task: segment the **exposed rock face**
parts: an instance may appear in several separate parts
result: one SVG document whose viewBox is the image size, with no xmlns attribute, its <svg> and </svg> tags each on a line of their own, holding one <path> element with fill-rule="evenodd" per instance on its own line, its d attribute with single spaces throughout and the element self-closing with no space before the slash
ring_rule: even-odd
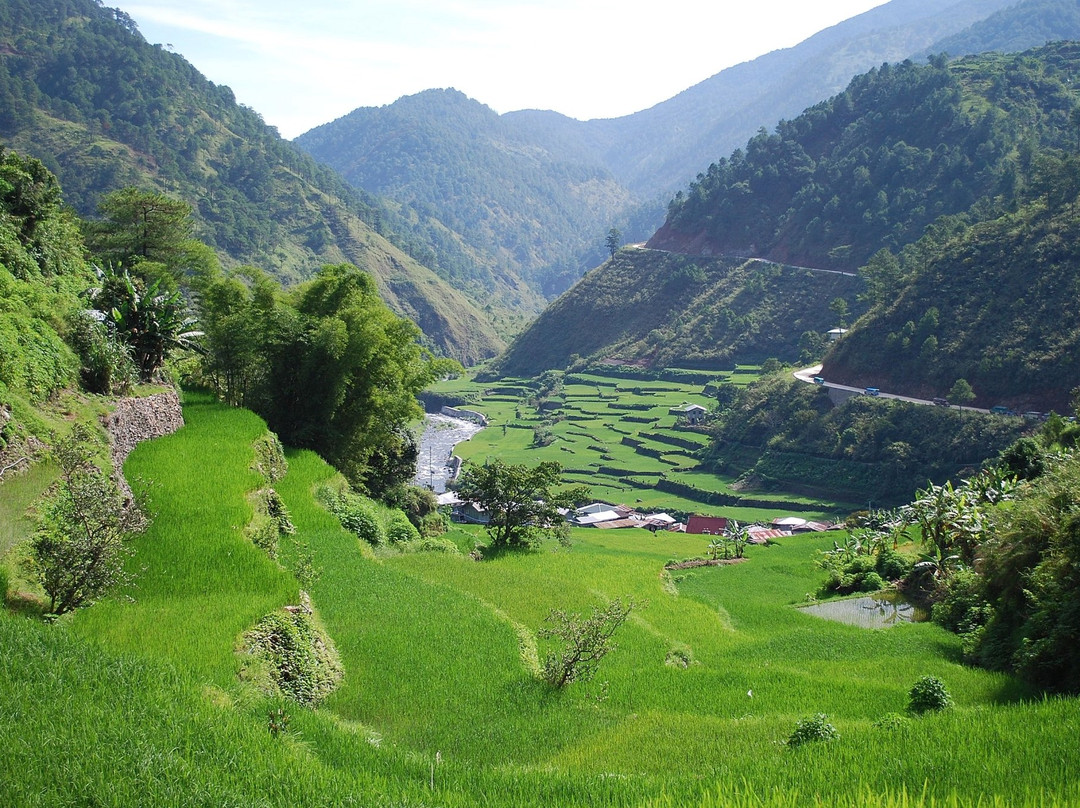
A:
<svg viewBox="0 0 1080 808">
<path fill-rule="evenodd" d="M 104 426 L 112 440 L 112 458 L 118 483 L 130 497 L 130 491 L 122 474 L 122 466 L 128 456 L 140 442 L 170 434 L 178 430 L 184 423 L 178 394 L 174 390 L 150 396 L 129 398 L 118 401 L 115 410 L 103 418 Z"/>
</svg>

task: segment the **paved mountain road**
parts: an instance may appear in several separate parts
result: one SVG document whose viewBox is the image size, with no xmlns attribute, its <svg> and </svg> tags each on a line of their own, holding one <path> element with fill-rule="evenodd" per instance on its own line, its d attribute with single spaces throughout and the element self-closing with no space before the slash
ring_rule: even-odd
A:
<svg viewBox="0 0 1080 808">
<path fill-rule="evenodd" d="M 804 382 L 814 384 L 814 378 L 821 374 L 822 364 L 796 371 L 792 374 L 797 379 Z M 877 397 L 894 399 L 916 404 L 934 406 L 934 402 L 930 400 L 920 399 L 903 395 L 881 391 Z M 848 391 L 858 394 L 865 394 L 866 388 L 854 387 L 830 382 L 825 379 L 824 387 Z M 957 405 L 948 405 L 952 408 L 989 414 L 989 410 L 971 407 L 961 407 Z"/>
</svg>

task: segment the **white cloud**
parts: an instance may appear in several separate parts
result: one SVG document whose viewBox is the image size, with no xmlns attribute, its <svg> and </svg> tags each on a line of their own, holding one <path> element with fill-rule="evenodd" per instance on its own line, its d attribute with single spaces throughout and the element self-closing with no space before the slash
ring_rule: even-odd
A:
<svg viewBox="0 0 1080 808">
<path fill-rule="evenodd" d="M 641 0 L 362 0 L 308 0 L 301 9 L 293 0 L 138 0 L 122 4 L 151 42 L 170 43 L 212 81 L 230 85 L 241 100 L 290 137 L 360 106 L 382 105 L 427 88 L 452 86 L 501 112 L 524 108 L 552 109 L 577 118 L 612 117 L 647 108 L 730 66 L 777 48 L 790 46 L 823 28 L 879 4 L 884 0 L 761 0 L 732 9 L 732 4 L 694 0 L 670 0 L 663 4 Z"/>
</svg>

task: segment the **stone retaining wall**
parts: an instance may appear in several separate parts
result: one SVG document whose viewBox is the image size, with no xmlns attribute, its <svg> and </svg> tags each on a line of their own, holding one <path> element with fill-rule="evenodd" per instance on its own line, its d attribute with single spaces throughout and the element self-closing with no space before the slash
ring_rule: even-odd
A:
<svg viewBox="0 0 1080 808">
<path fill-rule="evenodd" d="M 118 401 L 114 411 L 101 419 L 112 443 L 111 452 L 117 483 L 130 497 L 130 490 L 123 478 L 122 469 L 124 461 L 140 442 L 170 434 L 184 425 L 179 397 L 175 390 L 149 396 L 128 398 Z"/>
<path fill-rule="evenodd" d="M 457 408 L 444 405 L 440 409 L 441 414 L 452 417 L 470 421 L 484 426 L 488 426 L 488 419 L 482 414 L 472 410 Z"/>
</svg>

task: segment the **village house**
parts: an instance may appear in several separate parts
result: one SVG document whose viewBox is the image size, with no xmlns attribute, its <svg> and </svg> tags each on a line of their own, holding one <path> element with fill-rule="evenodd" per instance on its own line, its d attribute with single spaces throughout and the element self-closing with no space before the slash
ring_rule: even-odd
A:
<svg viewBox="0 0 1080 808">
<path fill-rule="evenodd" d="M 669 408 L 669 413 L 684 419 L 689 425 L 696 425 L 703 422 L 707 413 L 707 408 L 699 404 L 689 404 L 685 403 L 681 405 Z"/>
<path fill-rule="evenodd" d="M 695 515 L 691 515 L 688 519 L 686 526 L 685 532 L 691 534 L 716 535 L 722 535 L 727 527 L 729 520 L 725 517 L 719 517 Z"/>
</svg>

